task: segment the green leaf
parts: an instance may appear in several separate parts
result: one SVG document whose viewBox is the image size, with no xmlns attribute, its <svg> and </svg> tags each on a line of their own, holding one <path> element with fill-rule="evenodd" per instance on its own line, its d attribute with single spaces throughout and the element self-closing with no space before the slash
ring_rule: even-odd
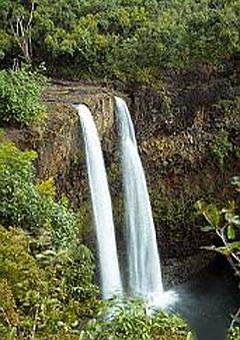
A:
<svg viewBox="0 0 240 340">
<path fill-rule="evenodd" d="M 201 200 L 197 200 L 199 201 L 195 202 L 194 206 L 196 210 L 197 209 L 198 211 L 202 211 L 203 207 L 203 202 Z"/>
<path fill-rule="evenodd" d="M 207 226 L 203 227 L 201 227 L 201 230 L 204 232 L 208 232 L 216 229 L 212 226 L 210 225 Z"/>
<path fill-rule="evenodd" d="M 231 242 L 231 243 L 227 245 L 227 248 L 232 251 L 232 250 L 239 249 L 240 249 L 240 241 L 234 241 L 236 242 Z"/>
<path fill-rule="evenodd" d="M 228 239 L 232 240 L 235 239 L 236 235 L 235 228 L 231 225 L 229 225 L 227 229 L 227 235 Z"/>
<path fill-rule="evenodd" d="M 217 207 L 213 204 L 208 204 L 210 205 L 207 205 L 203 213 L 204 216 L 209 223 L 212 227 L 217 228 L 219 226 L 220 220 L 220 214 Z"/>
<path fill-rule="evenodd" d="M 187 335 L 186 340 L 194 340 L 194 335 L 190 332 L 188 332 Z"/>
<path fill-rule="evenodd" d="M 233 224 L 237 226 L 240 226 L 240 216 L 232 214 L 233 213 L 226 213 L 225 215 L 225 219 L 226 219 L 228 223 Z"/>
</svg>

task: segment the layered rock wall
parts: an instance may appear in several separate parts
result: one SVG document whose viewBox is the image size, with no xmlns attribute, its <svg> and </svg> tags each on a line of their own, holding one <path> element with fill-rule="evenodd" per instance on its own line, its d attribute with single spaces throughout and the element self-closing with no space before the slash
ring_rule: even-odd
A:
<svg viewBox="0 0 240 340">
<path fill-rule="evenodd" d="M 37 167 L 39 179 L 54 178 L 59 196 L 63 193 L 67 196 L 74 207 L 79 210 L 87 229 L 87 239 L 92 234 L 90 213 L 91 209 L 83 143 L 79 118 L 76 111 L 72 106 L 73 103 L 86 103 L 93 114 L 101 140 L 107 169 L 114 208 L 114 214 L 119 239 L 123 239 L 123 211 L 120 160 L 114 113 L 114 93 L 123 96 L 128 102 L 135 127 L 140 152 L 147 178 L 161 256 L 165 263 L 182 263 L 189 263 L 189 273 L 198 270 L 208 262 L 211 255 L 199 250 L 201 246 L 214 242 L 209 236 L 201 232 L 197 225 L 202 223 L 197 216 L 194 207 L 195 200 L 202 199 L 211 202 L 222 202 L 232 197 L 229 182 L 230 177 L 240 173 L 240 86 L 238 70 L 232 66 L 229 70 L 223 70 L 218 73 L 205 69 L 167 75 L 163 79 L 162 83 L 150 88 L 133 86 L 121 92 L 117 89 L 86 83 L 57 81 L 50 85 L 44 96 L 46 107 L 46 118 L 29 128 L 20 129 L 12 127 L 6 128 L 6 134 L 23 149 L 35 149 L 38 153 Z M 165 271 L 168 276 L 169 267 Z M 194 259 L 194 264 L 188 259 Z M 178 267 L 175 272 L 180 272 Z"/>
</svg>

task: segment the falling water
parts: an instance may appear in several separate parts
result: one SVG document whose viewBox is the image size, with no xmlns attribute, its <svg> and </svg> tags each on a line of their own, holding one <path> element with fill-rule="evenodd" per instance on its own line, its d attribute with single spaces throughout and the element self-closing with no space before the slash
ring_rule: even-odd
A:
<svg viewBox="0 0 240 340">
<path fill-rule="evenodd" d="M 125 203 L 125 218 L 128 259 L 129 281 L 129 290 L 131 295 L 144 298 L 152 304 L 157 306 L 162 304 L 163 294 L 163 287 L 162 283 L 160 261 L 158 251 L 150 201 L 147 188 L 145 176 L 141 161 L 138 152 L 133 124 L 126 104 L 121 98 L 115 97 L 121 138 L 122 167 Z"/>
<path fill-rule="evenodd" d="M 120 294 L 122 289 L 117 254 L 114 227 L 113 221 L 111 200 L 107 180 L 103 157 L 100 143 L 92 115 L 87 106 L 82 104 L 75 106 L 77 108 L 81 122 L 82 129 L 85 143 L 85 148 L 87 165 L 91 194 L 92 203 L 97 236 L 100 267 L 101 283 L 102 295 L 104 299 L 110 298 L 117 293 Z"/>
</svg>

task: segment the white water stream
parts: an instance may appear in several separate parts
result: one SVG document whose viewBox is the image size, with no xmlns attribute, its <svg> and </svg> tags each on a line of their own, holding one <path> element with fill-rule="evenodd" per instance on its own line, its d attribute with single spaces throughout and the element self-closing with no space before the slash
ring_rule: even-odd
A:
<svg viewBox="0 0 240 340">
<path fill-rule="evenodd" d="M 91 193 L 93 212 L 97 235 L 98 249 L 100 266 L 101 284 L 102 295 L 103 299 L 111 298 L 113 295 L 122 293 L 122 287 L 119 268 L 113 219 L 112 212 L 112 207 L 102 151 L 97 131 L 91 113 L 86 105 L 81 104 L 75 106 L 78 111 L 81 123 L 84 139 L 89 182 Z"/>
<path fill-rule="evenodd" d="M 118 117 L 118 124 L 120 133 L 124 196 L 126 234 L 129 280 L 129 292 L 132 296 L 142 298 L 151 305 L 156 306 L 164 306 L 168 304 L 173 296 L 167 292 L 163 293 L 163 289 L 161 273 L 161 268 L 151 207 L 144 171 L 138 151 L 133 124 L 126 103 L 121 98 L 115 97 Z"/>
</svg>

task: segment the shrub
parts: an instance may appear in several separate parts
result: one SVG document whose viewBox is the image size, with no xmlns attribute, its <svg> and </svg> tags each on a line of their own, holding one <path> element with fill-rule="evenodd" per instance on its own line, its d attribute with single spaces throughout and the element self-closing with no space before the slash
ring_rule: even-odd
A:
<svg viewBox="0 0 240 340">
<path fill-rule="evenodd" d="M 21 151 L 11 142 L 0 136 L 0 219 L 4 226 L 0 226 L 0 338 L 9 339 L 26 339 L 30 337 L 38 339 L 77 339 L 80 326 L 80 319 L 92 314 L 96 302 L 95 298 L 98 291 L 93 279 L 94 266 L 92 252 L 80 242 L 76 214 L 68 207 L 66 199 L 59 202 L 54 201 L 55 187 L 52 179 L 35 184 L 33 161 L 37 154 L 30 151 Z"/>
<path fill-rule="evenodd" d="M 142 340 L 168 340 L 172 339 L 179 340 L 193 340 L 194 338 L 192 333 L 188 330 L 187 325 L 183 320 L 176 316 L 170 316 L 165 312 L 161 311 L 152 316 L 148 316 L 146 307 L 142 301 L 124 300 L 113 299 L 113 300 L 104 304 L 100 316 L 98 320 L 94 319 L 90 321 L 85 329 L 80 334 L 79 340 L 95 340 L 122 339 L 133 340 L 137 339 Z"/>
<path fill-rule="evenodd" d="M 0 216 L 2 225 L 7 225 L 17 226 L 36 234 L 41 227 L 50 228 L 54 236 L 54 245 L 56 248 L 60 247 L 66 247 L 68 243 L 72 238 L 77 222 L 76 217 L 73 211 L 69 209 L 66 203 L 54 201 L 54 188 L 50 188 L 49 180 L 44 183 L 34 185 L 34 172 L 33 161 L 37 156 L 35 152 L 31 151 L 21 151 L 10 141 L 4 139 L 0 143 Z"/>
<path fill-rule="evenodd" d="M 97 287 L 93 282 L 93 275 L 94 267 L 93 256 L 91 252 L 87 247 L 80 243 L 80 241 L 75 239 L 69 251 L 69 255 L 63 269 L 63 274 L 65 278 L 66 285 L 68 294 L 70 297 L 79 301 L 83 301 L 92 298 L 96 296 L 98 292 Z"/>
<path fill-rule="evenodd" d="M 4 140 L 0 145 L 0 211 L 1 224 L 6 225 L 16 225 L 32 230 L 37 228 L 44 223 L 45 216 L 42 215 L 41 199 L 39 193 L 34 189 L 33 180 L 33 167 L 32 162 L 36 157 L 36 153 L 31 151 L 21 152 L 11 141 Z"/>
<path fill-rule="evenodd" d="M 240 219 L 239 208 L 237 200 L 228 202 L 228 205 L 221 208 L 215 204 L 207 204 L 203 201 L 200 200 L 196 202 L 195 206 L 199 213 L 203 215 L 207 223 L 207 225 L 201 228 L 202 231 L 207 232 L 214 231 L 221 241 L 223 246 L 212 246 L 206 248 L 223 254 L 227 258 L 235 273 L 238 278 L 240 278 L 240 244 L 239 237 Z M 237 175 L 232 179 L 232 183 L 238 193 L 240 190 L 240 179 Z"/>
<path fill-rule="evenodd" d="M 217 133 L 213 142 L 211 146 L 211 154 L 212 152 L 214 158 L 216 161 L 216 163 L 220 165 L 220 168 L 223 168 L 224 162 L 229 155 L 230 152 L 232 151 L 233 147 L 232 143 L 229 140 L 229 133 L 223 129 L 220 129 Z"/>
<path fill-rule="evenodd" d="M 37 300 L 38 292 L 42 290 L 41 277 L 42 276 L 41 271 L 38 267 L 35 260 L 30 254 L 28 249 L 29 239 L 27 235 L 20 230 L 15 229 L 11 229 L 8 231 L 4 228 L 0 226 L 0 277 L 1 307 L 0 322 L 2 325 L 2 332 L 12 331 L 13 327 L 18 327 L 23 320 L 28 321 L 28 324 L 33 324 L 35 306 Z"/>
<path fill-rule="evenodd" d="M 77 217 L 73 210 L 68 207 L 68 203 L 66 199 L 56 202 L 54 199 L 55 189 L 53 180 L 51 179 L 34 184 L 34 168 L 32 162 L 36 157 L 36 153 L 31 151 L 21 151 L 11 142 L 3 138 L 0 144 L 0 216 L 1 222 L 5 227 L 12 226 L 17 226 L 34 235 L 36 239 L 36 243 L 32 242 L 32 248 L 35 253 L 42 253 L 48 251 L 42 257 L 56 261 L 57 255 L 59 253 L 65 254 L 64 261 L 62 256 L 61 263 L 62 269 L 66 275 L 66 279 L 69 283 L 69 290 L 74 296 L 82 299 L 96 294 L 96 287 L 91 285 L 85 290 L 80 288 L 92 280 L 93 268 L 91 252 L 85 247 L 80 242 L 78 223 Z"/>
<path fill-rule="evenodd" d="M 75 334 L 79 333 L 80 319 L 91 314 L 95 304 L 96 286 L 92 283 L 93 273 L 93 266 L 92 257 L 89 250 L 78 242 L 78 251 L 77 255 L 68 249 L 60 252 L 54 252 L 48 238 L 44 234 L 39 238 L 32 238 L 19 228 L 10 228 L 8 230 L 0 225 L 0 339 L 26 339 L 31 335 L 36 334 L 36 339 L 74 339 Z M 41 252 L 32 251 L 32 244 L 42 245 L 45 238 L 45 245 L 48 244 L 48 248 Z M 88 308 L 88 312 L 81 306 L 86 304 Z M 14 337 L 10 337 L 11 333 Z"/>
<path fill-rule="evenodd" d="M 11 70 L 4 70 L 0 71 L 0 123 L 7 122 L 16 123 L 23 123 L 28 124 L 34 120 L 40 112 L 44 111 L 44 107 L 40 99 L 40 96 L 45 82 L 45 78 L 41 75 L 36 72 L 31 71 L 29 68 L 23 67 L 24 68 L 15 71 Z"/>
</svg>

